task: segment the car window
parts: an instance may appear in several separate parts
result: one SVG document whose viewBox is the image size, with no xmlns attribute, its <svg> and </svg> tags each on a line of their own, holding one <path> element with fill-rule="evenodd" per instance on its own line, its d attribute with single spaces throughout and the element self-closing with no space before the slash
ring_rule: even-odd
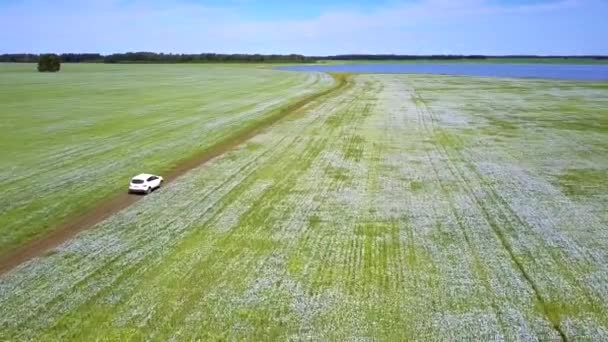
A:
<svg viewBox="0 0 608 342">
<path fill-rule="evenodd" d="M 134 179 L 130 182 L 133 184 L 143 184 L 144 182 L 143 180 L 139 179 Z"/>
<path fill-rule="evenodd" d="M 152 181 L 157 179 L 157 177 L 153 176 L 150 177 L 146 180 L 148 181 Z"/>
</svg>

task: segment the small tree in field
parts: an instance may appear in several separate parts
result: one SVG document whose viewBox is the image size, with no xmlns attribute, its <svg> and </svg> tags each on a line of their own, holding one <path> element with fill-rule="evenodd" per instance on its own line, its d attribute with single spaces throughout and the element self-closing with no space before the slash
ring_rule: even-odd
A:
<svg viewBox="0 0 608 342">
<path fill-rule="evenodd" d="M 60 70 L 60 61 L 59 57 L 55 54 L 45 54 L 40 56 L 38 64 L 38 71 L 41 72 L 56 72 Z"/>
</svg>

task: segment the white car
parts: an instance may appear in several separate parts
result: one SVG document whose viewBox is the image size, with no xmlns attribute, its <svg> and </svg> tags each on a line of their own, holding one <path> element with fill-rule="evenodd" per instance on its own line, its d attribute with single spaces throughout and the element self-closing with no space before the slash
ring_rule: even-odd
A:
<svg viewBox="0 0 608 342">
<path fill-rule="evenodd" d="M 163 177 L 150 174 L 139 174 L 131 179 L 129 186 L 129 193 L 143 193 L 148 194 L 154 190 L 160 188 L 163 181 Z"/>
</svg>

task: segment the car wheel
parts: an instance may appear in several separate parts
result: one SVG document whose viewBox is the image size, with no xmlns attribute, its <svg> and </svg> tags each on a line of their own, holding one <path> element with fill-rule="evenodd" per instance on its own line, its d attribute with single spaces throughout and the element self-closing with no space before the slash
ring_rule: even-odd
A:
<svg viewBox="0 0 608 342">
<path fill-rule="evenodd" d="M 150 187 L 148 187 L 146 191 L 146 194 L 150 194 L 152 192 L 152 188 Z"/>
</svg>

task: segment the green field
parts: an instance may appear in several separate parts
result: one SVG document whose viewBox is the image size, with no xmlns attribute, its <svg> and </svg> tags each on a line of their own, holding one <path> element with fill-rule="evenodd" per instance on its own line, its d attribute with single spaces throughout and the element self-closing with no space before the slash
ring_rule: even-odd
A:
<svg viewBox="0 0 608 342">
<path fill-rule="evenodd" d="M 440 340 L 594 340 L 608 340 L 608 84 L 602 83 L 412 75 L 352 75 L 347 86 L 312 101 L 233 150 L 197 168 L 61 246 L 0 276 L 0 340 Z M 331 86 L 331 77 L 254 69 L 199 66 L 74 66 L 63 74 L 39 75 L 2 69 L 1 97 L 2 131 L 2 199 L 1 234 L 43 226 L 48 214 L 58 220 L 100 190 L 82 190 L 82 183 L 110 172 L 115 192 L 142 165 L 160 173 L 183 155 L 258 117 L 277 104 Z M 35 191 L 39 183 L 54 191 Z M 65 134 L 44 136 L 45 129 Z M 7 247 L 21 239 L 2 240 Z M 209 123 L 220 122 L 218 133 Z M 56 186 L 51 177 L 64 177 Z"/>
<path fill-rule="evenodd" d="M 131 176 L 142 172 L 165 173 L 181 161 L 230 137 L 242 127 L 254 125 L 288 102 L 331 85 L 331 76 L 318 74 L 299 74 L 252 68 L 190 65 L 114 65 L 93 64 L 81 65 L 67 64 L 59 74 L 34 73 L 35 65 L 21 64 L 0 64 L 0 189 L 0 255 L 15 247 L 40 235 L 74 214 L 87 210 L 101 200 L 124 189 Z"/>
</svg>

